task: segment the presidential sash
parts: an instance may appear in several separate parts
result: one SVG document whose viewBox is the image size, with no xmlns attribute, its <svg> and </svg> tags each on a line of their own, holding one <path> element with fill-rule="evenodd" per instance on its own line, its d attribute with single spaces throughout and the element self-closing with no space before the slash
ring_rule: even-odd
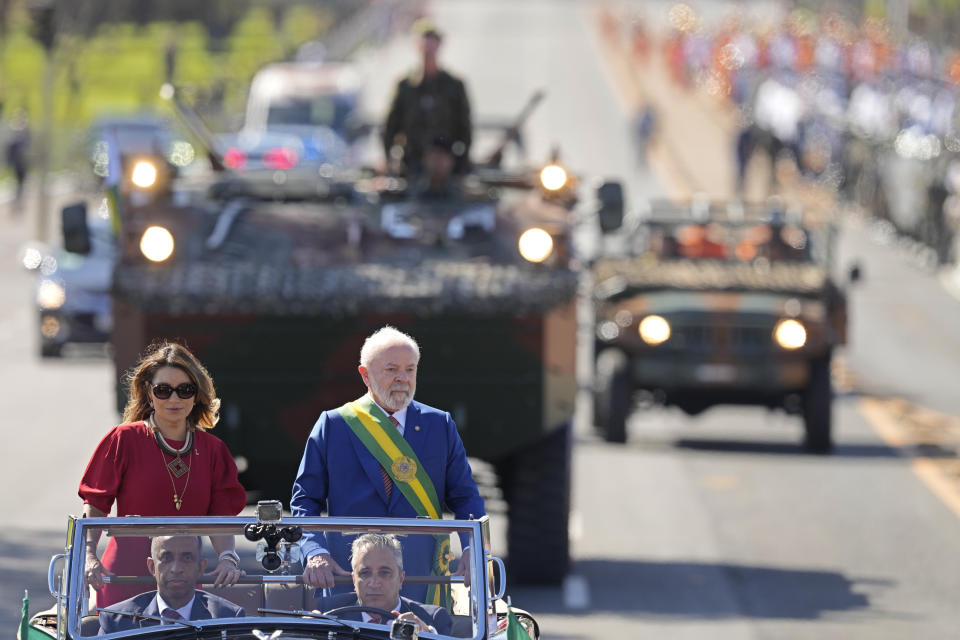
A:
<svg viewBox="0 0 960 640">
<path fill-rule="evenodd" d="M 434 485 L 409 444 L 384 412 L 368 394 L 355 401 L 347 403 L 337 410 L 353 432 L 381 465 L 419 516 L 437 519 L 443 517 Z M 432 575 L 449 576 L 450 547 L 449 536 L 437 535 L 431 571 Z M 427 593 L 427 603 L 449 608 L 452 604 L 450 585 L 429 585 Z"/>
</svg>

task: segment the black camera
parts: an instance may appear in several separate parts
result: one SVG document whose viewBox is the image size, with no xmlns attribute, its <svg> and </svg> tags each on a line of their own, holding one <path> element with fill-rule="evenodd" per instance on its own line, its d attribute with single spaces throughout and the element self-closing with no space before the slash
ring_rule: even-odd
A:
<svg viewBox="0 0 960 640">
<path fill-rule="evenodd" d="M 390 640 L 417 640 L 419 637 L 417 624 L 407 620 L 395 619 L 392 623 L 389 636 Z"/>
<path fill-rule="evenodd" d="M 258 521 L 264 524 L 279 524 L 282 519 L 282 502 L 275 500 L 264 500 L 258 502 L 256 509 L 256 513 Z"/>
</svg>

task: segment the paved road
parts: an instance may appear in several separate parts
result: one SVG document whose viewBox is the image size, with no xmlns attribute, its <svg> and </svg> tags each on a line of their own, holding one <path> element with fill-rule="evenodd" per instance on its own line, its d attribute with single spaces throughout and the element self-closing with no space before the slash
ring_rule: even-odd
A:
<svg viewBox="0 0 960 640">
<path fill-rule="evenodd" d="M 627 446 L 610 446 L 595 439 L 584 419 L 577 426 L 572 526 L 575 569 L 565 588 L 510 588 L 515 603 L 536 613 L 547 638 L 642 637 L 701 638 L 941 638 L 954 636 L 960 617 L 953 606 L 960 589 L 960 520 L 950 505 L 950 487 L 922 477 L 918 450 L 908 447 L 912 433 L 886 402 L 889 396 L 906 399 L 909 407 L 935 410 L 934 416 L 960 416 L 952 381 L 958 379 L 956 300 L 947 295 L 935 275 L 913 265 L 908 252 L 878 243 L 870 226 L 852 217 L 845 223 L 841 262 L 860 259 L 868 279 L 851 294 L 851 344 L 844 354 L 846 392 L 837 400 L 837 453 L 828 457 L 806 456 L 799 451 L 800 427 L 795 420 L 757 410 L 716 409 L 694 420 L 672 412 L 634 413 Z M 576 2 L 461 1 L 434 5 L 438 22 L 447 33 L 444 55 L 452 68 L 468 76 L 477 115 L 508 116 L 539 86 L 548 89 L 548 98 L 528 124 L 528 157 L 545 158 L 557 144 L 565 161 L 586 178 L 622 176 L 632 198 L 678 189 L 677 164 L 721 157 L 697 173 L 723 169 L 722 137 L 698 97 L 671 96 L 673 112 L 687 117 L 675 134 L 714 140 L 702 155 L 673 152 L 639 167 L 628 135 L 634 105 L 596 27 L 596 4 Z M 0 263 L 0 407 L 7 444 L 0 456 L 0 480 L 9 525 L 0 532 L 0 623 L 11 628 L 24 585 L 41 603 L 46 561 L 60 542 L 64 514 L 79 511 L 75 483 L 95 442 L 115 421 L 108 361 L 89 355 L 42 363 L 35 356 L 29 275 L 17 270 L 11 258 L 30 230 L 0 213 L 0 245 L 8 259 Z M 412 41 L 399 39 L 382 51 L 365 53 L 364 66 L 376 71 L 369 95 L 371 105 L 385 105 L 393 79 L 414 60 Z M 668 91 L 649 75 L 637 80 L 660 92 Z"/>
</svg>

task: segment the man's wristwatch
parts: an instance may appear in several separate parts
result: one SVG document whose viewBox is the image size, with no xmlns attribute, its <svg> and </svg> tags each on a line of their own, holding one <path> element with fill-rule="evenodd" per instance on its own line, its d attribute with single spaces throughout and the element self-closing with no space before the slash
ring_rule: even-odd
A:
<svg viewBox="0 0 960 640">
<path fill-rule="evenodd" d="M 233 550 L 227 550 L 220 552 L 218 557 L 218 561 L 227 560 L 233 564 L 235 568 L 239 568 L 240 562 L 239 555 Z"/>
</svg>

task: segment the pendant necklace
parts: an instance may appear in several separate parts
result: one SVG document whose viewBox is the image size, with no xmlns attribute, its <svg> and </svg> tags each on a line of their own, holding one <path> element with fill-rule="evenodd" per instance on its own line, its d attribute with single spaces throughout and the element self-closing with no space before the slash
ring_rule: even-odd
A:
<svg viewBox="0 0 960 640">
<path fill-rule="evenodd" d="M 186 453 L 188 458 L 193 445 L 193 432 L 188 430 L 184 445 L 178 449 L 173 448 L 162 435 L 156 423 L 152 412 L 148 418 L 156 441 L 160 449 L 160 453 L 172 485 L 173 491 L 173 499 L 176 510 L 180 510 L 189 483 L 192 464 L 185 463 L 181 456 Z M 182 492 L 178 493 L 174 477 L 181 478 L 184 474 L 188 475 Z M 174 456 L 173 460 L 167 462 L 164 452 Z"/>
</svg>

